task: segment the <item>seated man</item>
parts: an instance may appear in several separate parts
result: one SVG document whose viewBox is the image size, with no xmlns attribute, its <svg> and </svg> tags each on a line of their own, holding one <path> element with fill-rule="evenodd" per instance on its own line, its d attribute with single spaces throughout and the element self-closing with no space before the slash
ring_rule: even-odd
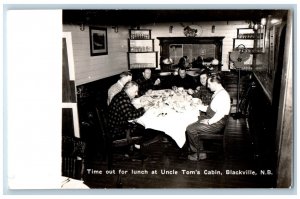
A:
<svg viewBox="0 0 300 199">
<path fill-rule="evenodd" d="M 138 83 L 139 87 L 139 94 L 140 96 L 145 94 L 148 90 L 151 90 L 157 87 L 160 83 L 160 79 L 158 77 L 154 82 L 151 78 L 151 73 L 152 73 L 150 69 L 148 68 L 146 68 L 142 74 L 142 77 L 135 81 Z"/>
<path fill-rule="evenodd" d="M 192 95 L 192 97 L 201 99 L 203 105 L 209 105 L 209 104 L 211 100 L 212 94 L 213 94 L 210 89 L 207 88 L 208 71 L 207 70 L 203 70 L 200 74 L 199 79 L 200 77 L 200 86 L 197 87 L 195 91 L 191 91 L 188 93 Z"/>
<path fill-rule="evenodd" d="M 143 126 L 137 123 L 131 122 L 131 121 L 136 119 L 143 115 L 146 110 L 142 107 L 138 109 L 134 107 L 131 101 L 138 93 L 138 85 L 135 81 L 131 81 L 126 83 L 122 91 L 115 95 L 110 104 L 108 108 L 108 125 L 110 136 L 112 140 L 127 138 L 130 142 L 130 138 L 134 136 L 143 136 L 143 141 L 147 141 L 154 138 L 156 134 L 148 133 Z"/>
<path fill-rule="evenodd" d="M 191 76 L 187 74 L 186 75 L 186 71 L 185 67 L 180 67 L 178 70 L 178 74 L 180 75 L 176 75 L 173 79 L 172 82 L 173 87 L 171 88 L 175 88 L 182 87 L 186 89 L 195 89 L 195 82 L 192 76 Z"/>
<path fill-rule="evenodd" d="M 109 105 L 114 96 L 121 91 L 126 83 L 132 80 L 132 74 L 130 72 L 126 71 L 120 74 L 120 79 L 114 84 L 110 87 L 108 91 L 108 95 L 107 104 Z"/>
<path fill-rule="evenodd" d="M 115 95 L 110 104 L 108 110 L 108 126 L 112 132 L 111 136 L 113 140 L 117 139 L 126 138 L 126 132 L 129 128 L 132 137 L 134 133 L 140 133 L 138 132 L 134 132 L 132 131 L 131 127 L 133 126 L 131 122 L 128 121 L 133 120 L 134 120 L 140 117 L 145 113 L 145 109 L 142 107 L 138 109 L 135 108 L 131 102 L 131 101 L 138 93 L 138 86 L 136 82 L 131 81 L 127 83 L 126 83 L 122 91 Z"/>
<path fill-rule="evenodd" d="M 208 78 L 207 84 L 209 89 L 214 93 L 212 97 L 212 101 L 210 103 L 208 107 L 203 105 L 200 109 L 201 111 L 206 112 L 206 116 L 201 114 L 199 121 L 189 125 L 186 130 L 187 140 L 190 148 L 193 154 L 188 156 L 188 159 L 195 161 L 197 160 L 197 149 L 203 150 L 203 141 L 196 139 L 199 134 L 203 133 L 207 134 L 208 133 L 217 133 L 225 126 L 230 110 L 230 97 L 228 93 L 221 84 L 221 79 L 219 75 L 213 75 Z M 199 159 L 206 159 L 206 153 L 200 153 Z"/>
</svg>

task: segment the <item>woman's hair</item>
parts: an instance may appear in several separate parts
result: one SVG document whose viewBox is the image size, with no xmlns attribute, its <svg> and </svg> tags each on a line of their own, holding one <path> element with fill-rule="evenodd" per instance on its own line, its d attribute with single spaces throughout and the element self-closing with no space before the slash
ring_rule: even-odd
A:
<svg viewBox="0 0 300 199">
<path fill-rule="evenodd" d="M 222 80 L 219 74 L 212 74 L 212 75 L 208 77 L 208 81 L 212 82 L 216 82 L 220 84 L 222 84 Z"/>
<path fill-rule="evenodd" d="M 206 74 L 208 78 L 210 76 L 210 72 L 208 70 L 204 69 L 200 72 L 200 76 L 205 74 L 205 76 Z"/>
</svg>

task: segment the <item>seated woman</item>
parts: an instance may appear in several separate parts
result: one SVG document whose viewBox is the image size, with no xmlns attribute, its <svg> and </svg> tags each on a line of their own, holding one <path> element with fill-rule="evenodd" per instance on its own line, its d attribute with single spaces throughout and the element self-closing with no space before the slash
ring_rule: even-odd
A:
<svg viewBox="0 0 300 199">
<path fill-rule="evenodd" d="M 207 113 L 205 114 L 201 114 L 198 121 L 194 123 L 189 125 L 186 130 L 187 141 L 192 152 L 194 152 L 193 154 L 188 156 L 188 159 L 195 161 L 197 160 L 197 149 L 203 150 L 203 141 L 197 139 L 198 135 L 203 133 L 207 134 L 208 133 L 217 133 L 225 126 L 230 110 L 231 105 L 230 102 L 230 97 L 227 91 L 223 87 L 221 83 L 221 79 L 219 75 L 216 74 L 209 77 L 207 83 L 209 89 L 214 93 L 212 96 L 212 100 L 208 106 L 203 105 L 200 109 L 202 111 Z M 200 153 L 199 159 L 206 159 L 206 153 Z"/>
<path fill-rule="evenodd" d="M 197 87 L 195 91 L 191 91 L 188 93 L 192 95 L 192 97 L 201 99 L 202 103 L 205 105 L 209 105 L 209 104 L 211 100 L 212 94 L 213 94 L 211 90 L 207 88 L 208 71 L 207 70 L 203 70 L 200 74 L 199 79 L 200 77 L 200 86 Z"/>
</svg>

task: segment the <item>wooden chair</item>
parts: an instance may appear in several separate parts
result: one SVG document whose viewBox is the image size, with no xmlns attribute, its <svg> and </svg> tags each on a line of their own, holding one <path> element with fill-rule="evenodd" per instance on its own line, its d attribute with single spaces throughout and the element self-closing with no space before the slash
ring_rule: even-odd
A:
<svg viewBox="0 0 300 199">
<path fill-rule="evenodd" d="M 228 125 L 229 117 L 230 116 L 228 116 L 224 127 L 217 133 L 212 134 L 210 133 L 202 133 L 197 136 L 197 140 L 200 141 L 200 140 L 205 142 L 206 141 L 216 141 L 221 143 L 222 145 L 222 149 L 223 157 L 226 158 L 226 154 L 225 139 L 225 133 Z M 197 151 L 197 158 L 199 161 L 199 157 L 200 153 L 217 153 L 221 151 L 219 151 L 207 150 L 198 148 Z"/>
<path fill-rule="evenodd" d="M 81 180 L 83 179 L 86 152 L 86 144 L 82 139 L 74 137 L 66 136 L 62 136 L 62 175 L 68 177 Z"/>
<path fill-rule="evenodd" d="M 105 145 L 106 150 L 108 165 L 108 169 L 111 169 L 113 165 L 113 156 L 116 148 L 128 146 L 131 146 L 135 144 L 140 144 L 140 143 L 142 140 L 142 136 L 136 136 L 128 138 L 119 139 L 115 140 L 112 140 L 111 137 L 108 126 L 107 125 L 106 112 L 104 109 L 97 107 L 96 106 L 97 117 L 98 115 L 99 122 L 101 129 L 105 134 L 106 142 L 106 147 Z"/>
</svg>

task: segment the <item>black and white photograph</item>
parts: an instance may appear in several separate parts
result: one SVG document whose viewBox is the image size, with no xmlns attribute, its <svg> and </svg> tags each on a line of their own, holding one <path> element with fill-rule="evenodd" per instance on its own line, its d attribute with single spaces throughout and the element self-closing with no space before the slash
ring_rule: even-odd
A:
<svg viewBox="0 0 300 199">
<path fill-rule="evenodd" d="M 78 122 L 69 121 L 72 115 L 63 110 L 62 122 L 63 126 L 62 137 L 62 172 L 64 176 L 83 181 L 86 186 L 93 189 L 104 188 L 288 188 L 292 186 L 293 166 L 292 154 L 293 146 L 291 86 L 292 82 L 290 57 L 292 41 L 291 32 L 292 14 L 290 10 L 253 10 L 63 10 L 63 31 L 72 35 L 76 78 L 75 79 L 76 90 L 73 94 L 77 100 Z M 91 62 L 88 46 L 88 31 L 97 26 L 107 28 L 108 54 Z M 69 131 L 74 123 L 79 123 L 79 137 Z"/>
<path fill-rule="evenodd" d="M 61 193 L 78 194 L 99 191 L 103 194 L 121 193 L 125 189 L 130 192 L 146 191 L 150 195 L 156 191 L 184 194 L 186 189 L 200 195 L 206 193 L 215 194 L 242 190 L 251 195 L 263 190 L 265 195 L 280 191 L 294 192 L 296 180 L 296 143 L 294 99 L 295 89 L 295 27 L 296 13 L 294 5 L 268 6 L 208 6 L 194 5 L 178 7 L 173 5 L 151 6 L 132 6 L 106 5 L 98 6 L 78 5 L 74 8 L 50 9 L 25 9 L 5 7 L 5 37 L 4 98 L 4 186 L 7 194 L 17 194 L 33 190 L 40 190 L 42 194 L 58 190 L 67 191 Z"/>
</svg>

